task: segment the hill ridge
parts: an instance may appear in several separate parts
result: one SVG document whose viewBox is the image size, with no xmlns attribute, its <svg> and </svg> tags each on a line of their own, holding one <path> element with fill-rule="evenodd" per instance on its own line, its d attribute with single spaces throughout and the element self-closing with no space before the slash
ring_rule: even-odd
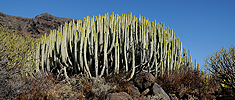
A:
<svg viewBox="0 0 235 100">
<path fill-rule="evenodd" d="M 14 31 L 12 32 L 17 32 L 18 34 L 23 36 L 26 34 L 32 35 L 30 36 L 34 38 L 39 38 L 45 34 L 45 33 L 49 34 L 50 30 L 57 29 L 58 29 L 58 25 L 59 27 L 62 23 L 63 26 L 65 22 L 68 22 L 74 20 L 70 18 L 58 17 L 54 16 L 46 12 L 36 16 L 33 18 L 28 18 L 17 16 L 8 15 L 2 12 L 0 12 L 0 27 L 2 27 L 9 28 L 7 29 Z M 76 23 L 76 20 L 75 21 Z"/>
</svg>

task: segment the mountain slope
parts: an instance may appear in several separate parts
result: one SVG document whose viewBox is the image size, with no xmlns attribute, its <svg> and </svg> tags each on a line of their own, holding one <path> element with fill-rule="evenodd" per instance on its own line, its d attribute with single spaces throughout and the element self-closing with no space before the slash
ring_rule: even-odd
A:
<svg viewBox="0 0 235 100">
<path fill-rule="evenodd" d="M 13 16 L 5 14 L 1 12 L 0 13 L 0 27 L 2 26 L 11 30 L 14 32 L 16 31 L 19 34 L 23 36 L 26 34 L 30 34 L 32 37 L 37 38 L 38 38 L 45 34 L 50 32 L 50 30 L 56 29 L 62 24 L 63 26 L 65 22 L 68 22 L 73 20 L 74 19 L 66 18 L 65 18 L 53 16 L 47 13 L 44 13 L 35 17 L 36 18 L 26 18 L 17 16 Z"/>
</svg>

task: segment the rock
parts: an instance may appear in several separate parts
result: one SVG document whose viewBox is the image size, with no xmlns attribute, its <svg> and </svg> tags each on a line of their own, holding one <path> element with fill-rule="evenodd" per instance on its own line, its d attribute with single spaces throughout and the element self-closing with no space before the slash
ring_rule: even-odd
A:
<svg viewBox="0 0 235 100">
<path fill-rule="evenodd" d="M 155 82 L 152 88 L 153 94 L 153 95 L 158 96 L 160 96 L 160 98 L 166 100 L 170 100 L 170 98 L 160 86 L 156 83 Z"/>
<path fill-rule="evenodd" d="M 169 96 L 171 100 L 179 100 L 175 94 L 171 94 L 170 92 Z"/>
<path fill-rule="evenodd" d="M 81 93 L 76 93 L 78 94 L 74 94 L 74 96 L 70 97 L 69 100 L 85 100 L 85 96 Z"/>
<path fill-rule="evenodd" d="M 143 96 L 147 95 L 149 98 L 150 99 L 157 100 L 159 99 L 170 100 L 170 98 L 160 86 L 156 83 L 155 82 L 155 77 L 150 73 L 144 72 L 140 72 L 142 73 L 136 74 L 137 75 L 133 78 L 133 82 L 135 85 L 139 90 L 142 94 L 141 96 Z"/>
<path fill-rule="evenodd" d="M 130 95 L 125 92 L 121 92 L 119 93 L 109 93 L 107 96 L 106 100 L 133 100 Z"/>
<path fill-rule="evenodd" d="M 95 97 L 91 100 L 101 100 L 99 98 Z M 81 99 L 77 99 L 75 100 L 79 100 Z M 85 100 L 85 99 L 84 98 L 84 100 Z"/>
<path fill-rule="evenodd" d="M 140 96 L 144 96 L 146 95 L 150 98 L 148 99 L 154 100 L 163 99 L 170 100 L 170 98 L 160 86 L 156 83 L 155 82 L 155 77 L 150 73 L 144 72 L 140 72 L 142 73 L 136 74 L 136 75 L 133 79 L 133 81 L 134 85 L 138 88 L 142 95 Z"/>
<path fill-rule="evenodd" d="M 137 99 L 138 100 L 149 100 L 146 96 L 142 96 Z"/>
<path fill-rule="evenodd" d="M 55 97 L 54 100 L 63 100 L 63 98 L 61 97 Z"/>
<path fill-rule="evenodd" d="M 198 98 L 191 95 L 187 93 L 185 94 L 184 95 L 181 99 L 184 100 L 200 100 Z"/>
<path fill-rule="evenodd" d="M 3 26 L 14 32 L 18 32 L 17 33 L 24 36 L 26 34 L 28 34 L 35 38 L 39 38 L 45 34 L 46 32 L 48 36 L 49 32 L 50 34 L 50 30 L 57 29 L 60 25 L 64 25 L 66 21 L 67 23 L 73 20 L 73 19 L 68 18 L 56 17 L 51 15 L 47 13 L 44 13 L 35 17 L 36 18 L 26 18 L 17 16 L 13 16 L 5 14 L 1 12 L 0 13 L 0 27 Z M 78 20 L 74 20 L 75 22 Z"/>
<path fill-rule="evenodd" d="M 150 89 L 149 88 L 145 90 L 144 90 L 141 95 L 143 95 L 143 96 L 147 94 L 148 92 L 149 94 Z"/>
<path fill-rule="evenodd" d="M 135 85 L 140 91 L 141 92 L 152 86 L 155 81 L 155 77 L 150 73 L 144 72 L 142 72 L 138 74 L 133 78 L 133 81 Z"/>
<path fill-rule="evenodd" d="M 130 91 L 129 93 L 132 97 L 133 95 L 134 100 L 135 99 L 139 98 L 141 94 L 140 93 L 138 88 L 133 85 L 132 85 L 128 87 L 130 88 Z"/>
<path fill-rule="evenodd" d="M 179 95 L 179 98 L 182 98 L 185 94 L 186 92 L 187 94 L 187 88 L 182 85 L 180 89 L 180 91 L 178 95 Z"/>
</svg>

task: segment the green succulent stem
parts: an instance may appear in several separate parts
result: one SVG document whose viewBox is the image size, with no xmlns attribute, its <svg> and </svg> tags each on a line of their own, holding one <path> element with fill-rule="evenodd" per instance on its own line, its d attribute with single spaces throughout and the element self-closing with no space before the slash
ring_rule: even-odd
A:
<svg viewBox="0 0 235 100">
<path fill-rule="evenodd" d="M 183 65 L 185 67 L 193 68 L 192 56 L 190 55 L 190 51 L 187 53 L 186 49 L 182 47 L 182 43 L 179 38 L 175 36 L 172 28 L 166 27 L 164 23 L 159 23 L 155 21 L 151 21 L 140 15 L 138 19 L 133 13 L 120 15 L 112 13 L 110 16 L 107 12 L 105 15 L 92 16 L 92 17 L 87 16 L 82 20 L 72 21 L 58 28 L 59 29 L 50 31 L 50 35 L 42 37 L 40 42 L 37 44 L 34 55 L 35 61 L 37 67 L 36 72 L 41 70 L 46 71 L 56 70 L 58 72 L 63 69 L 65 77 L 69 78 L 69 75 L 83 73 L 89 77 L 101 77 L 116 73 L 120 73 L 120 71 L 129 72 L 132 74 L 126 80 L 130 80 L 136 72 L 144 71 L 152 73 L 157 77 L 164 74 L 166 72 L 168 73 L 175 70 L 179 72 Z M 196 59 L 195 61 L 195 68 L 196 66 Z M 48 60 L 52 58 L 54 60 Z"/>
</svg>

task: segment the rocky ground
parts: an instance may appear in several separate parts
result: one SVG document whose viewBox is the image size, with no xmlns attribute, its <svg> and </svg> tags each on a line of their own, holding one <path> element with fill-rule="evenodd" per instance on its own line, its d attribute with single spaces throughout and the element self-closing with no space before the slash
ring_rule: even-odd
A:
<svg viewBox="0 0 235 100">
<path fill-rule="evenodd" d="M 168 94 L 156 83 L 156 79 L 151 73 L 143 72 L 136 74 L 132 80 L 128 82 L 126 82 L 122 79 L 120 75 L 112 75 L 105 78 L 95 78 L 89 79 L 82 75 L 78 75 L 70 78 L 71 79 L 64 80 L 57 82 L 49 75 L 49 77 L 44 74 L 40 75 L 36 75 L 36 79 L 24 78 L 20 79 L 6 72 L 0 71 L 0 76 L 1 74 L 0 80 L 1 82 L 0 87 L 2 99 L 38 99 L 38 98 L 42 99 L 65 100 L 123 100 L 180 100 L 175 94 Z M 184 94 L 180 99 L 193 100 L 198 100 L 198 98 L 188 94 Z M 17 95 L 17 97 L 13 96 Z M 124 75 L 126 74 L 121 74 Z"/>
</svg>

